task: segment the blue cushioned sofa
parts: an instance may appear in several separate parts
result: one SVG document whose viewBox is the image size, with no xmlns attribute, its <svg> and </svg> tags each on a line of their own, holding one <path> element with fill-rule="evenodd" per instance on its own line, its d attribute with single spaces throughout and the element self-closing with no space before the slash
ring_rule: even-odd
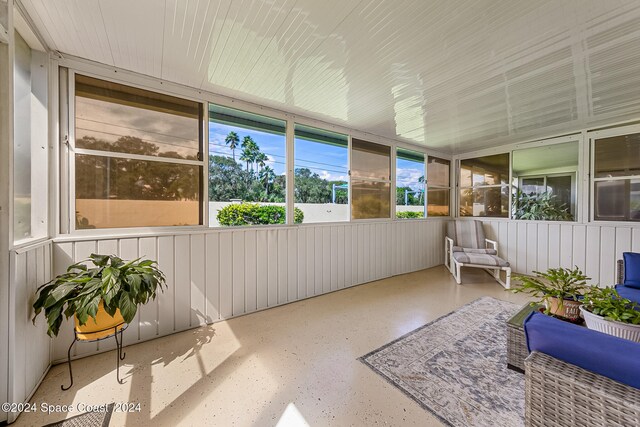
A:
<svg viewBox="0 0 640 427">
<path fill-rule="evenodd" d="M 525 360 L 526 383 L 525 398 L 525 425 L 530 426 L 640 426 L 640 344 L 595 331 L 534 312 L 523 322 L 530 356 Z M 640 303 L 640 253 L 624 253 L 624 259 L 618 262 L 617 289 L 620 296 Z"/>
</svg>

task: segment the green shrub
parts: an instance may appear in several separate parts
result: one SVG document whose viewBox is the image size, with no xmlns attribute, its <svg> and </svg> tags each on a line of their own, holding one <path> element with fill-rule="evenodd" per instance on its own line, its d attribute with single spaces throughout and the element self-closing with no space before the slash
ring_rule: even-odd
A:
<svg viewBox="0 0 640 427">
<path fill-rule="evenodd" d="M 285 224 L 286 210 L 284 206 L 268 205 L 262 205 L 255 203 L 239 203 L 237 204 L 231 204 L 219 210 L 217 216 L 218 223 L 223 226 L 263 225 L 272 224 Z M 294 223 L 298 224 L 303 222 L 304 218 L 304 213 L 298 208 L 294 208 Z"/>
<path fill-rule="evenodd" d="M 396 217 L 400 219 L 408 219 L 421 218 L 425 217 L 423 212 L 415 211 L 403 211 L 401 212 L 396 212 Z"/>
</svg>

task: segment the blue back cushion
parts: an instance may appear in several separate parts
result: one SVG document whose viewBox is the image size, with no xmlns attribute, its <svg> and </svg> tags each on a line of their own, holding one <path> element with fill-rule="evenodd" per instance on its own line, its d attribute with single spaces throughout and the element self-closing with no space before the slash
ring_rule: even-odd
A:
<svg viewBox="0 0 640 427">
<path fill-rule="evenodd" d="M 525 321 L 524 326 L 528 348 L 530 352 L 537 351 L 627 385 L 640 389 L 640 344 L 572 324 L 534 311 Z"/>
<path fill-rule="evenodd" d="M 623 253 L 624 263 L 624 285 L 629 287 L 638 288 L 640 289 L 640 253 L 625 252 Z"/>
<path fill-rule="evenodd" d="M 633 287 L 622 285 L 616 285 L 615 288 L 616 290 L 622 298 L 625 298 L 640 304 L 640 289 Z"/>
</svg>

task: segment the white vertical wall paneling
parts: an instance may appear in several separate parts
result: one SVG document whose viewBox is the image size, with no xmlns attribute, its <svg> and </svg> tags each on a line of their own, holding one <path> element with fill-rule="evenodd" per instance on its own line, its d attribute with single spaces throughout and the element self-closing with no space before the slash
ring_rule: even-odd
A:
<svg viewBox="0 0 640 427">
<path fill-rule="evenodd" d="M 153 338 L 158 334 L 158 299 L 151 301 L 144 305 L 139 307 L 140 319 L 139 329 L 140 339 L 145 340 Z M 157 237 L 146 237 L 139 239 L 139 256 L 151 260 L 157 261 Z M 98 242 L 98 246 L 100 247 L 100 242 Z M 114 340 L 106 340 L 110 342 Z"/>
<path fill-rule="evenodd" d="M 634 252 L 640 252 L 640 228 L 633 228 L 632 233 L 632 244 L 631 251 Z"/>
<path fill-rule="evenodd" d="M 245 265 L 244 231 L 234 231 L 232 234 L 232 264 L 233 268 L 232 275 L 232 315 L 238 315 L 245 312 L 245 272 L 244 263 Z"/>
<path fill-rule="evenodd" d="M 615 260 L 622 259 L 623 252 L 631 251 L 632 229 L 627 227 L 616 227 L 615 246 Z"/>
<path fill-rule="evenodd" d="M 244 256 L 245 264 L 245 307 L 247 312 L 254 312 L 257 308 L 257 260 L 256 256 L 257 252 L 257 232 L 254 230 L 248 230 L 245 234 L 245 240 L 244 244 L 245 252 Z"/>
<path fill-rule="evenodd" d="M 174 271 L 175 282 L 174 307 L 174 330 L 178 331 L 186 329 L 190 327 L 191 317 L 190 309 L 191 305 L 190 266 L 190 235 L 179 235 L 174 238 L 175 247 L 174 254 L 175 258 Z"/>
<path fill-rule="evenodd" d="M 586 266 L 586 227 L 582 225 L 577 225 L 573 227 L 572 246 L 572 266 Z"/>
<path fill-rule="evenodd" d="M 550 224 L 549 227 L 549 239 L 548 243 L 549 247 L 548 252 L 548 268 L 557 268 L 561 266 L 560 263 L 560 224 Z"/>
<path fill-rule="evenodd" d="M 122 239 L 87 240 L 54 244 L 56 274 L 63 272 L 73 259 L 81 260 L 92 252 L 115 253 L 126 260 L 142 256 L 157 258 L 160 267 L 167 277 L 168 289 L 159 295 L 157 303 L 140 308 L 138 316 L 125 334 L 125 344 L 131 344 L 211 322 L 282 304 L 392 275 L 443 264 L 444 221 L 397 221 L 390 223 L 325 224 L 267 229 L 228 230 Z M 67 347 L 72 340 L 71 325 L 66 325 L 54 343 L 54 361 L 65 359 Z M 78 348 L 77 355 L 83 356 L 114 347 L 105 341 L 99 349 L 96 345 Z"/>
<path fill-rule="evenodd" d="M 220 280 L 219 284 L 220 288 L 220 315 L 222 319 L 230 318 L 233 314 L 233 307 L 232 284 L 233 277 L 232 264 L 232 233 L 229 232 L 219 233 L 220 249 L 219 251 L 220 255 Z"/>
<path fill-rule="evenodd" d="M 615 266 L 616 258 L 615 254 L 616 242 L 616 229 L 613 227 L 602 227 L 601 230 L 600 264 L 600 286 L 606 286 L 614 284 L 615 280 Z"/>
<path fill-rule="evenodd" d="M 288 256 L 287 245 L 288 247 L 287 233 L 287 229 L 278 229 L 277 232 L 277 304 L 282 304 L 288 301 Z"/>
<path fill-rule="evenodd" d="M 537 262 L 538 249 L 537 248 L 537 241 L 538 229 L 537 224 L 533 223 L 527 224 L 526 235 L 527 246 L 526 247 L 526 264 L 527 268 L 526 270 L 527 274 L 532 274 L 535 269 Z"/>
<path fill-rule="evenodd" d="M 12 307 L 9 311 L 11 315 L 10 321 L 11 325 L 10 346 L 13 350 L 9 357 L 9 376 L 7 386 L 7 401 L 16 403 L 26 401 L 36 389 L 50 365 L 52 341 L 46 333 L 47 325 L 42 312 L 33 326 L 32 322 L 33 312 L 32 305 L 34 301 L 37 288 L 51 279 L 51 242 L 47 241 L 12 253 L 10 258 L 12 262 L 10 266 L 12 279 L 10 297 Z"/>
<path fill-rule="evenodd" d="M 338 290 L 338 226 L 330 226 L 330 246 L 331 250 L 330 257 L 330 272 L 331 270 L 330 288 L 332 290 Z"/>
<path fill-rule="evenodd" d="M 205 273 L 206 281 L 206 315 L 209 322 L 220 320 L 220 304 L 219 296 L 220 292 L 219 261 L 220 257 L 219 244 L 219 234 L 207 234 L 205 240 L 206 250 L 206 269 Z"/>
<path fill-rule="evenodd" d="M 331 254 L 332 250 L 331 243 L 331 230 L 330 226 L 324 226 L 320 228 L 322 233 L 322 270 L 323 274 L 322 279 L 322 285 L 320 288 L 320 293 L 326 293 L 331 291 Z"/>
<path fill-rule="evenodd" d="M 599 282 L 600 278 L 600 227 L 596 226 L 587 226 L 586 251 L 586 263 L 584 271 L 587 276 L 592 278 L 592 281 Z"/>
<path fill-rule="evenodd" d="M 298 234 L 299 230 L 295 228 L 291 228 L 287 230 L 287 258 L 288 274 L 287 279 L 288 289 L 288 293 L 287 297 L 288 301 L 293 301 L 298 299 L 298 285 L 297 281 L 298 275 Z"/>
<path fill-rule="evenodd" d="M 297 287 L 298 299 L 306 298 L 307 294 L 307 243 L 306 238 L 307 234 L 305 229 L 299 229 L 297 235 Z"/>
<path fill-rule="evenodd" d="M 269 272 L 268 241 L 268 232 L 265 230 L 257 230 L 256 255 L 256 260 L 257 290 L 256 289 L 257 297 L 257 309 L 263 309 L 268 307 Z"/>
<path fill-rule="evenodd" d="M 549 225 L 545 223 L 539 223 L 537 229 L 538 229 L 537 242 L 537 258 L 536 271 L 546 271 L 548 267 L 549 236 Z"/>
<path fill-rule="evenodd" d="M 573 253 L 573 226 L 568 224 L 562 224 L 560 227 L 560 266 L 569 266 L 566 268 L 572 268 L 574 265 L 572 253 Z"/>
<path fill-rule="evenodd" d="M 190 290 L 191 294 L 190 305 L 191 312 L 190 321 L 190 326 L 193 327 L 206 323 L 206 284 L 205 280 L 206 260 L 205 236 L 202 234 L 193 234 L 190 240 L 190 272 Z M 141 326 L 141 338 L 143 333 Z"/>
<path fill-rule="evenodd" d="M 158 334 L 162 336 L 174 332 L 174 317 L 175 279 L 175 269 L 174 236 L 162 236 L 158 238 L 158 268 L 165 274 L 167 287 L 158 295 Z"/>
<path fill-rule="evenodd" d="M 527 223 L 517 222 L 517 234 L 516 241 L 517 239 L 516 254 L 516 260 L 518 268 L 518 271 L 528 272 L 527 263 L 528 242 L 527 237 Z"/>
</svg>

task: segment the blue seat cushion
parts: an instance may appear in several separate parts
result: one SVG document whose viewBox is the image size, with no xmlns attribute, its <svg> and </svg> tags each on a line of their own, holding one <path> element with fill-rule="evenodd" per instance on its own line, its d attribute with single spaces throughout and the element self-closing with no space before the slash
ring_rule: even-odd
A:
<svg viewBox="0 0 640 427">
<path fill-rule="evenodd" d="M 626 286 L 640 289 L 640 253 L 628 252 L 623 252 L 624 266 L 624 285 Z"/>
<path fill-rule="evenodd" d="M 624 285 L 616 285 L 615 288 L 616 290 L 622 298 L 625 298 L 635 302 L 640 303 L 640 289 Z"/>
<path fill-rule="evenodd" d="M 640 344 L 563 321 L 534 311 L 524 322 L 527 345 L 530 352 L 537 351 L 627 385 L 640 389 Z"/>
</svg>

